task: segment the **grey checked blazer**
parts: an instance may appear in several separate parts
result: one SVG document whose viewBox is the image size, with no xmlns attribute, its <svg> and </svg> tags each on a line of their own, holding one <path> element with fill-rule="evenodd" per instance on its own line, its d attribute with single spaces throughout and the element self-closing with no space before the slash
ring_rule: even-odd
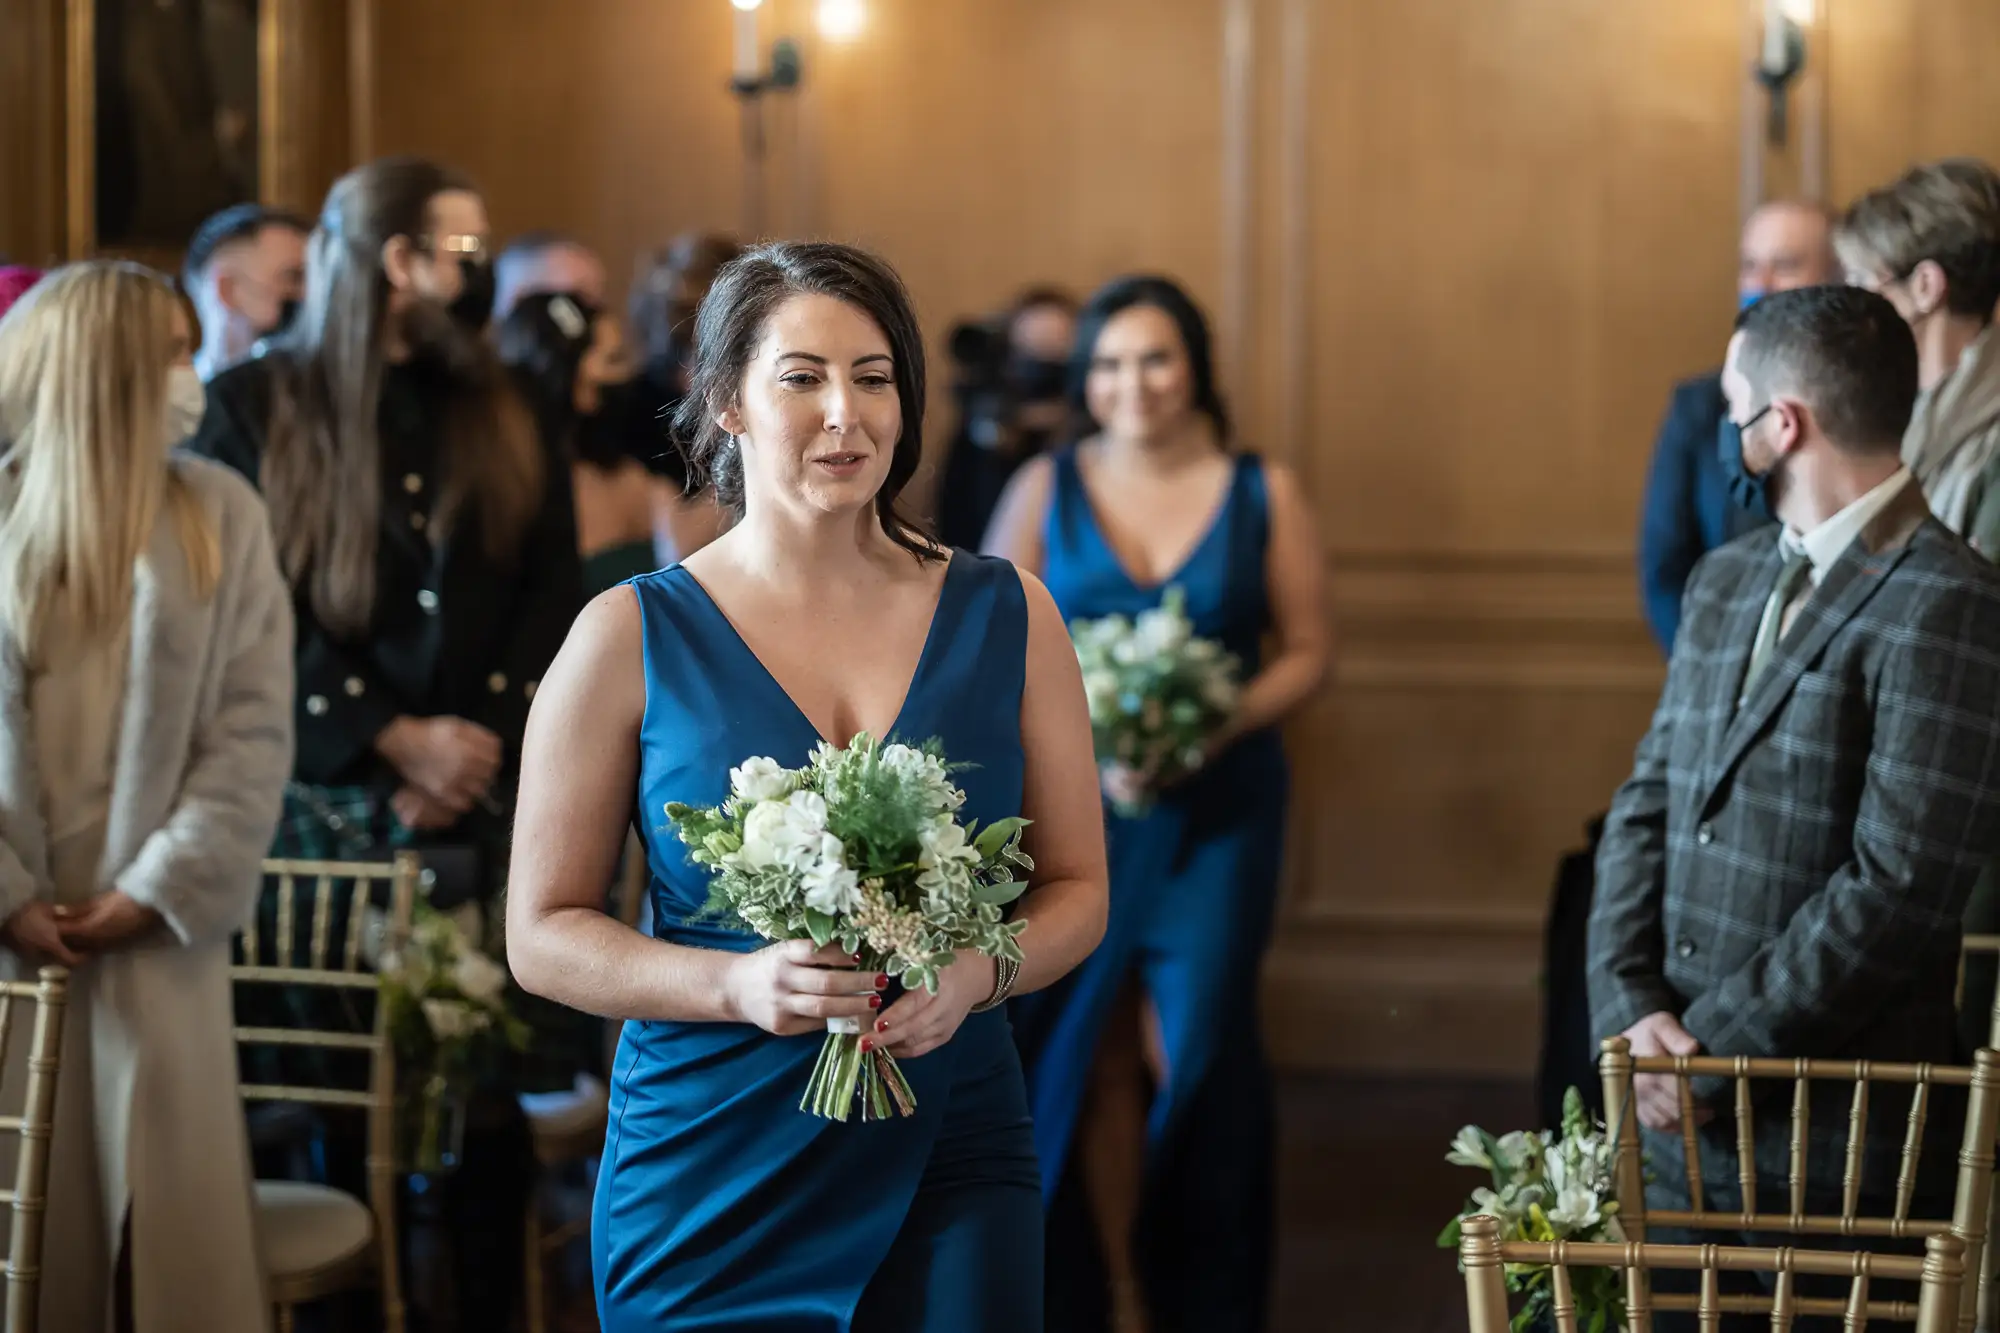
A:
<svg viewBox="0 0 2000 1333">
<path fill-rule="evenodd" d="M 1770 528 L 1714 550 L 1694 571 L 1663 693 L 1628 780 L 1615 798 L 1600 847 L 1589 939 L 1593 1034 L 1613 1036 L 1652 1011 L 1672 1011 L 1709 1054 L 1947 1062 L 1964 1059 L 1955 1040 L 1954 991 L 1963 907 L 1980 866 L 2000 855 L 2000 575 L 1931 516 L 1913 480 L 1824 574 L 1740 710 L 1735 707 L 1760 619 L 1782 561 Z M 1846 1122 L 1844 1091 L 1811 1115 L 1814 1184 L 1837 1183 Z M 1879 1087 L 1864 1176 L 1892 1179 L 1902 1131 L 1896 1099 Z M 1786 1118 L 1778 1109 L 1758 1113 L 1759 1159 L 1783 1179 Z M 1941 1105 L 1931 1115 L 1947 1146 L 1960 1130 Z M 1727 1103 L 1705 1136 L 1730 1144 Z"/>
</svg>

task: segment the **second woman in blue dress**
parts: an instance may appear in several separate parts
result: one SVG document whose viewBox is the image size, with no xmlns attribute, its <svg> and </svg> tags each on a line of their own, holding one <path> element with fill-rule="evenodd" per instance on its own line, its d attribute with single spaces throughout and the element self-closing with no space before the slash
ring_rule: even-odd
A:
<svg viewBox="0 0 2000 1333">
<path fill-rule="evenodd" d="M 538 694 L 530 723 L 510 888 L 509 959 L 523 985 L 574 1007 L 627 1020 L 612 1074 L 610 1124 L 591 1228 L 601 1327 L 608 1333 L 661 1329 L 831 1333 L 1032 1333 L 1042 1327 L 1042 1214 L 1025 1091 L 992 960 L 968 954 L 944 969 L 938 994 L 898 994 L 836 951 L 802 941 L 771 945 L 702 915 L 708 881 L 664 824 L 665 803 L 719 804 L 732 766 L 761 754 L 795 767 L 823 740 L 840 745 L 860 731 L 916 743 L 936 736 L 963 772 L 967 819 L 1026 815 L 1037 869 L 1014 917 L 1026 923 L 1018 991 L 1045 987 L 1075 966 L 1100 939 L 1105 913 L 1104 853 L 1081 677 L 1057 608 L 1038 580 L 1002 562 L 934 546 L 896 512 L 895 499 L 918 465 L 924 386 L 922 338 L 899 280 L 880 262 L 843 246 L 788 244 L 755 248 L 723 270 L 699 313 L 695 378 L 680 419 L 691 458 L 740 517 L 728 533 L 678 565 L 605 592 L 588 607 Z M 798 1109 L 830 1016 L 860 1018 L 899 1060 L 918 1098 L 915 1116 L 878 1123 L 824 1121 Z M 647 843 L 655 928 L 647 939 L 602 912 L 605 888 L 632 820 Z"/>
<path fill-rule="evenodd" d="M 1142 1319 L 1154 1332 L 1256 1330 L 1264 1325 L 1271 1247 L 1274 1153 L 1270 1080 L 1257 1019 L 1257 980 L 1274 913 L 1285 830 L 1287 771 L 1275 726 L 1314 695 L 1328 662 L 1319 537 L 1289 470 L 1232 450 L 1228 417 L 1214 383 L 1206 324 L 1186 294 L 1165 279 L 1138 277 L 1110 283 L 1081 312 L 1072 395 L 1097 432 L 1073 448 L 1032 463 L 1015 479 L 995 521 L 992 547 L 1043 576 L 1068 620 L 1139 614 L 1178 586 L 1196 634 L 1219 642 L 1242 662 L 1244 686 L 1236 714 L 1208 741 L 1199 771 L 1163 791 L 1144 817 L 1107 816 L 1111 874 L 1111 922 L 1100 950 L 1060 986 L 1015 1006 L 1050 1214 L 1048 1327 L 1098 1329 L 1111 1322 L 1107 1288 L 1123 1294 L 1121 1327 Z M 1136 1060 L 1118 1058 L 1144 1049 L 1152 1088 L 1141 1152 L 1121 1171 L 1116 1158 L 1139 1142 Z M 1131 795 L 1148 778 L 1110 765 L 1102 775 L 1107 795 Z"/>
</svg>

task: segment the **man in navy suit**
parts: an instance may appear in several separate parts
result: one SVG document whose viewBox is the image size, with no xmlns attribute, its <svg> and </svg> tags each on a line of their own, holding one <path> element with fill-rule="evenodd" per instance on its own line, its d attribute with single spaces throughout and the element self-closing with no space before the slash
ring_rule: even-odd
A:
<svg viewBox="0 0 2000 1333">
<path fill-rule="evenodd" d="M 1639 543 L 1641 589 L 1648 622 L 1663 652 L 1670 652 L 1679 624 L 1682 593 L 1699 557 L 1757 525 L 1747 513 L 1730 502 L 1718 451 L 1718 433 L 1726 408 L 1718 370 L 1676 385 L 1657 440 L 1645 492 Z M 1837 281 L 1840 269 L 1831 244 L 1832 218 L 1819 204 L 1773 201 L 1756 210 L 1745 225 L 1740 246 L 1739 308 L 1746 308 L 1767 293 Z"/>
</svg>

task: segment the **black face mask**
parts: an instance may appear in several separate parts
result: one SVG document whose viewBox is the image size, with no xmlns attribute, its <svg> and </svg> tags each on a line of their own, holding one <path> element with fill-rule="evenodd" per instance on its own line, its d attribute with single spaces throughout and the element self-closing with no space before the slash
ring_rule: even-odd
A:
<svg viewBox="0 0 2000 1333">
<path fill-rule="evenodd" d="M 294 324 L 302 306 L 302 301 L 288 297 L 280 303 L 277 319 L 274 325 L 262 333 L 261 337 L 266 340 L 276 338 L 284 333 Z"/>
<path fill-rule="evenodd" d="M 1772 409 L 1768 406 L 1741 426 L 1725 415 L 1718 429 L 1718 455 L 1732 500 L 1758 520 L 1765 522 L 1776 521 L 1773 491 L 1778 471 L 1777 464 L 1762 475 L 1751 473 L 1744 459 L 1743 438 L 1745 432 Z"/>
<path fill-rule="evenodd" d="M 1065 362 L 1016 355 L 1010 360 L 1008 368 L 1008 382 L 1020 400 L 1032 402 L 1059 399 L 1063 397 L 1067 387 L 1068 367 Z"/>
<path fill-rule="evenodd" d="M 462 289 L 458 297 L 450 303 L 449 311 L 453 319 L 465 328 L 483 330 L 492 319 L 495 298 L 496 280 L 492 263 L 462 257 L 459 261 Z"/>
<path fill-rule="evenodd" d="M 626 458 L 643 460 L 667 447 L 665 431 L 650 421 L 636 380 L 604 385 L 599 388 L 599 406 L 594 413 L 579 418 L 577 424 L 576 453 L 583 461 L 602 467 L 613 467 Z"/>
</svg>

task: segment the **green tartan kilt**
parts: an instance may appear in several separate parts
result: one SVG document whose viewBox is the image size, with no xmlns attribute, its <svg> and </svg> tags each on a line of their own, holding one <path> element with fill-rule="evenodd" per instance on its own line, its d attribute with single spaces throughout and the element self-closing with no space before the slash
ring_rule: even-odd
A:
<svg viewBox="0 0 2000 1333">
<path fill-rule="evenodd" d="M 269 856 L 278 859 L 382 862 L 404 847 L 422 853 L 421 840 L 393 816 L 385 789 L 370 787 L 312 787 L 290 783 Z M 532 1032 L 528 1051 L 512 1054 L 499 1077 L 514 1091 L 568 1090 L 580 1072 L 603 1074 L 604 1022 L 510 986 L 508 1003 Z M 375 1000 L 369 994 L 331 987 L 258 984 L 236 987 L 236 1011 L 241 1025 L 365 1034 L 373 1027 Z M 242 1048 L 241 1073 L 245 1082 L 364 1090 L 368 1084 L 366 1053 L 302 1048 L 249 1046 Z M 477 897 L 492 916 L 501 909 L 505 859 L 505 821 L 498 821 L 484 863 L 492 868 Z M 315 886 L 308 880 L 294 883 L 292 957 L 304 956 L 309 948 Z M 277 879 L 267 879 L 255 910 L 264 962 L 273 962 L 278 920 Z M 344 948 L 350 928 L 348 899 L 336 898 L 335 915 L 329 923 L 328 946 L 332 957 Z M 388 884 L 376 883 L 368 905 L 387 910 Z"/>
</svg>

